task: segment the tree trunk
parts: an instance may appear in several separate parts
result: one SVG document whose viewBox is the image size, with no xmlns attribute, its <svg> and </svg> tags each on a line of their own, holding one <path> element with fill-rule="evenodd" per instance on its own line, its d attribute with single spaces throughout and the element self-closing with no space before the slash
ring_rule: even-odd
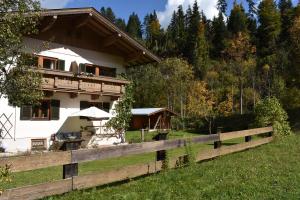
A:
<svg viewBox="0 0 300 200">
<path fill-rule="evenodd" d="M 240 113 L 242 116 L 243 112 L 243 84 L 241 78 L 240 79 Z"/>
</svg>

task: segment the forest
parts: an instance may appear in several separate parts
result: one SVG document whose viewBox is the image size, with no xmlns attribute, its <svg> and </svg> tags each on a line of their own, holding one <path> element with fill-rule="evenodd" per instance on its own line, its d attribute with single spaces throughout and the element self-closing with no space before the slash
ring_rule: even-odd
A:
<svg viewBox="0 0 300 200">
<path fill-rule="evenodd" d="M 185 11 L 181 5 L 173 14 L 170 24 L 165 28 L 161 27 L 156 11 L 146 15 L 142 22 L 136 13 L 131 14 L 127 23 L 122 19 L 116 17 L 111 8 L 101 8 L 100 12 L 119 27 L 163 59 L 159 64 L 150 64 L 142 66 L 134 66 L 128 69 L 126 76 L 133 82 L 135 107 L 166 107 L 179 114 L 178 124 L 185 126 L 192 124 L 201 127 L 205 123 L 213 123 L 218 118 L 251 114 L 259 101 L 268 98 L 276 98 L 286 110 L 294 110 L 300 107 L 300 60 L 300 2 L 294 6 L 291 0 L 263 0 L 259 2 L 247 0 L 245 4 L 234 2 L 230 11 L 226 0 L 219 0 L 217 6 L 219 14 L 209 21 L 196 1 Z M 202 118 L 202 121 L 192 120 Z"/>
</svg>

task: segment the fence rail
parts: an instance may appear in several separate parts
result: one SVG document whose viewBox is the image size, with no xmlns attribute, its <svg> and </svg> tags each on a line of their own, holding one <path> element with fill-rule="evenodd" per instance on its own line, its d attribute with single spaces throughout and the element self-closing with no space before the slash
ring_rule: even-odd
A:
<svg viewBox="0 0 300 200">
<path fill-rule="evenodd" d="M 13 172 L 32 170 L 54 166 L 78 163 L 137 154 L 141 154 L 150 152 L 154 152 L 182 147 L 187 145 L 187 142 L 192 143 L 200 143 L 215 142 L 215 149 L 200 151 L 195 157 L 196 161 L 201 161 L 236 152 L 255 147 L 261 145 L 269 143 L 273 138 L 272 133 L 263 138 L 254 140 L 249 139 L 251 136 L 273 132 L 273 127 L 265 127 L 256 129 L 216 134 L 185 139 L 180 139 L 141 143 L 94 149 L 78 150 L 63 152 L 57 152 L 26 156 L 0 158 L 0 166 L 7 164 L 11 165 Z M 163 163 L 163 161 L 156 161 L 143 164 L 134 165 L 111 171 L 79 176 L 75 176 L 65 179 L 52 182 L 28 186 L 6 190 L 0 197 L 0 200 L 29 199 L 36 199 L 51 195 L 62 194 L 77 189 L 83 189 L 128 179 L 161 171 Z M 222 141 L 227 140 L 244 137 L 246 142 L 228 146 L 222 146 Z M 169 167 L 174 168 L 180 164 L 182 157 L 169 160 Z"/>
</svg>

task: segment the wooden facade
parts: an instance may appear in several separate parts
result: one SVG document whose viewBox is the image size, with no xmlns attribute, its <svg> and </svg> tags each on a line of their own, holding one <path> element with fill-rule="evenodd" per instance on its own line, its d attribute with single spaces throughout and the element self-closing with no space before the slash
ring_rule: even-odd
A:
<svg viewBox="0 0 300 200">
<path fill-rule="evenodd" d="M 48 91 L 48 94 L 54 92 L 61 92 L 70 93 L 70 95 L 87 94 L 93 95 L 112 96 L 118 97 L 122 95 L 125 91 L 125 86 L 129 81 L 120 80 L 115 78 L 100 76 L 96 77 L 79 76 L 81 75 L 75 76 L 72 72 L 62 71 L 58 71 L 43 69 L 35 69 L 43 75 L 42 80 L 42 90 Z"/>
</svg>

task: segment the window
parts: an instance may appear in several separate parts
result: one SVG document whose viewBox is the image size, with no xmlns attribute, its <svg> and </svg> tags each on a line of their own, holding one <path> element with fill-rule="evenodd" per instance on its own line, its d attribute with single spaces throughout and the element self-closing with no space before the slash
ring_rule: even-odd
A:
<svg viewBox="0 0 300 200">
<path fill-rule="evenodd" d="M 91 74 L 96 75 L 96 67 L 91 65 L 86 65 L 86 73 L 90 73 Z"/>
<path fill-rule="evenodd" d="M 41 105 L 33 106 L 32 109 L 32 119 L 38 119 L 45 120 L 49 119 L 50 111 L 50 101 L 43 101 L 39 104 Z"/>
<path fill-rule="evenodd" d="M 33 106 L 27 105 L 21 106 L 20 115 L 20 119 L 23 120 L 59 120 L 60 101 L 58 100 L 46 100 L 44 101 L 40 101 L 42 102 L 38 105 Z"/>
<path fill-rule="evenodd" d="M 43 59 L 43 68 L 50 69 L 56 69 L 56 59 L 44 58 Z"/>
<path fill-rule="evenodd" d="M 80 110 L 82 110 L 88 108 L 93 107 L 93 106 L 98 108 L 107 112 L 109 112 L 110 108 L 110 103 L 108 102 L 93 102 L 81 101 L 80 104 Z"/>
<path fill-rule="evenodd" d="M 85 73 L 87 73 L 92 74 L 97 76 L 101 76 L 116 77 L 116 70 L 115 68 L 103 67 L 98 66 L 89 64 L 85 64 L 81 63 L 79 66 L 80 72 Z"/>
<path fill-rule="evenodd" d="M 56 58 L 46 57 L 40 56 L 39 59 L 38 63 L 39 67 L 47 69 L 58 70 L 64 71 L 65 69 L 65 62 L 66 61 L 62 60 Z"/>
<path fill-rule="evenodd" d="M 103 76 L 116 77 L 116 70 L 115 68 L 101 67 L 100 68 L 100 76 Z"/>
</svg>

